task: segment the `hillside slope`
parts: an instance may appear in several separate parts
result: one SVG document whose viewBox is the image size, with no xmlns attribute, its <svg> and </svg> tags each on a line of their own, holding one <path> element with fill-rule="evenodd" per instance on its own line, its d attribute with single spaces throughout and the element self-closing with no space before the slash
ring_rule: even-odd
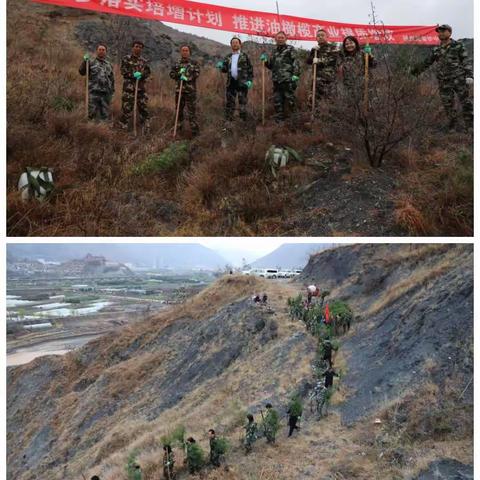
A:
<svg viewBox="0 0 480 480">
<path fill-rule="evenodd" d="M 416 478 L 439 466 L 447 472 L 457 468 L 470 473 L 472 462 L 472 373 L 473 369 L 472 300 L 472 251 L 470 246 L 387 246 L 353 245 L 323 252 L 312 257 L 302 279 L 331 287 L 331 297 L 348 299 L 358 317 L 351 331 L 341 339 L 334 366 L 343 374 L 333 398 L 334 411 L 327 418 L 317 422 L 306 407 L 300 433 L 287 440 L 283 428 L 274 447 L 258 441 L 251 456 L 245 457 L 239 442 L 242 430 L 240 426 L 247 410 L 260 418 L 260 409 L 270 400 L 283 416 L 289 395 L 295 391 L 306 397 L 313 385 L 311 365 L 317 344 L 301 323 L 290 319 L 285 301 L 304 289 L 300 283 L 272 282 L 251 277 L 226 276 L 184 304 L 112 336 L 100 338 L 63 357 L 45 357 L 8 370 L 8 478 L 18 480 L 78 478 L 100 472 L 102 480 L 124 480 L 127 456 L 136 449 L 146 480 L 160 479 L 161 436 L 180 423 L 207 449 L 206 431 L 212 427 L 229 439 L 233 447 L 227 457 L 228 470 L 205 470 L 200 477 L 213 480 L 288 479 L 314 480 Z M 269 307 L 254 307 L 249 296 L 266 291 L 269 295 Z M 177 450 L 179 468 L 183 454 Z M 180 467 L 179 478 L 188 478 Z M 344 261 L 350 258 L 351 270 Z"/>
<path fill-rule="evenodd" d="M 387 403 L 393 399 L 422 389 L 426 381 L 431 381 L 442 388 L 454 388 L 447 383 L 455 380 L 455 386 L 461 392 L 471 379 L 473 372 L 473 263 L 471 246 L 459 245 L 359 245 L 330 250 L 312 257 L 301 276 L 302 280 L 316 283 L 324 289 L 332 289 L 332 294 L 356 306 L 358 312 L 363 318 L 355 336 L 344 342 L 350 368 L 345 384 L 352 393 L 342 409 L 343 422 L 351 423 L 368 414 L 380 404 Z M 469 409 L 473 404 L 473 388 L 468 388 L 461 399 Z"/>
</svg>

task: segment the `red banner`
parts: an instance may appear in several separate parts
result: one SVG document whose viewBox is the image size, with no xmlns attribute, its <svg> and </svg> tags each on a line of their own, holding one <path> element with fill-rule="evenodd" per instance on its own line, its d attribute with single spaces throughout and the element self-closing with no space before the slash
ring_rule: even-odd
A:
<svg viewBox="0 0 480 480">
<path fill-rule="evenodd" d="M 112 14 L 117 14 L 214 29 L 251 35 L 272 37 L 280 30 L 284 31 L 291 40 L 315 41 L 318 29 L 325 29 L 331 42 L 341 42 L 345 36 L 352 35 L 358 37 L 361 43 L 420 44 L 428 45 L 439 44 L 435 30 L 436 26 L 379 26 L 331 22 L 298 17 L 225 7 L 185 0 L 58 0 L 32 0 L 36 2 L 90 10 Z"/>
</svg>

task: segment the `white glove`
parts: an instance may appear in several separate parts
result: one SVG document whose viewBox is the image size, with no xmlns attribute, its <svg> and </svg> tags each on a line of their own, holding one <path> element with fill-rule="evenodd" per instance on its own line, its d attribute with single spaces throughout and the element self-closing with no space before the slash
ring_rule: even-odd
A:
<svg viewBox="0 0 480 480">
<path fill-rule="evenodd" d="M 313 64 L 318 64 L 320 61 L 320 59 L 318 58 L 314 58 L 313 60 Z"/>
<path fill-rule="evenodd" d="M 474 79 L 472 78 L 466 78 L 466 84 L 469 85 L 469 86 L 474 84 Z"/>
</svg>

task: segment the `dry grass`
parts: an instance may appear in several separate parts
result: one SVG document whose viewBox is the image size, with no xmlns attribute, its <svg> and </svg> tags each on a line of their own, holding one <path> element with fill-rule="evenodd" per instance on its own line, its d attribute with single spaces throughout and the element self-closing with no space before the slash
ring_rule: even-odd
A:
<svg viewBox="0 0 480 480">
<path fill-rule="evenodd" d="M 454 143 L 447 136 L 447 140 L 441 140 L 439 146 L 431 149 L 423 155 L 413 159 L 406 157 L 407 171 L 402 180 L 402 193 L 396 198 L 395 221 L 411 235 L 456 235 L 471 236 L 473 232 L 473 156 L 470 149 L 462 149 L 461 144 Z"/>
<path fill-rule="evenodd" d="M 367 316 L 375 315 L 381 311 L 394 303 L 399 299 L 413 291 L 424 287 L 429 283 L 450 270 L 452 265 L 447 260 L 443 264 L 437 265 L 434 267 L 426 267 L 419 269 L 412 275 L 406 279 L 390 287 L 383 296 L 373 303 L 369 309 L 365 314 Z"/>
</svg>

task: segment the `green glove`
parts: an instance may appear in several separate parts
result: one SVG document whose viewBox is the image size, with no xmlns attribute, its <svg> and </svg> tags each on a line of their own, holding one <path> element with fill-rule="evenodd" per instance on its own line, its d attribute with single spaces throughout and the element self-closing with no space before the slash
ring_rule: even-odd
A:
<svg viewBox="0 0 480 480">
<path fill-rule="evenodd" d="M 249 80 L 250 81 L 247 81 L 245 85 L 246 85 L 248 89 L 251 89 L 253 85 L 253 82 Z"/>
<path fill-rule="evenodd" d="M 181 75 L 180 77 L 180 81 L 181 80 L 185 82 L 189 81 L 188 80 L 188 79 L 185 75 Z"/>
<path fill-rule="evenodd" d="M 263 62 L 267 62 L 268 60 L 268 55 L 266 53 L 262 53 L 260 57 L 260 61 Z"/>
<path fill-rule="evenodd" d="M 182 75 L 186 73 L 186 67 L 181 67 L 179 71 L 180 74 Z"/>
<path fill-rule="evenodd" d="M 299 77 L 295 75 L 293 75 L 291 80 L 294 82 L 298 82 L 299 81 Z"/>
<path fill-rule="evenodd" d="M 222 69 L 224 66 L 224 62 L 222 61 L 218 61 L 216 65 L 217 70 L 218 69 Z"/>
<path fill-rule="evenodd" d="M 370 45 L 368 44 L 366 45 L 365 45 L 364 49 L 364 53 L 366 54 L 371 55 L 372 51 L 372 49 Z"/>
<path fill-rule="evenodd" d="M 136 80 L 140 80 L 142 77 L 142 73 L 138 71 L 135 71 L 133 75 Z"/>
<path fill-rule="evenodd" d="M 90 59 L 90 56 L 87 52 L 86 54 L 84 54 L 83 58 L 86 62 L 87 61 Z"/>
</svg>

